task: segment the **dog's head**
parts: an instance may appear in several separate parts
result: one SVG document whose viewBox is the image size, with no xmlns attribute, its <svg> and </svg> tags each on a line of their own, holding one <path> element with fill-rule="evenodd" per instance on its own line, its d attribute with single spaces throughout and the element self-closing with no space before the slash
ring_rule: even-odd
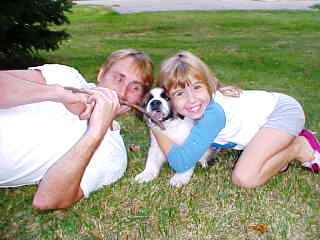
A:
<svg viewBox="0 0 320 240">
<path fill-rule="evenodd" d="M 170 103 L 169 98 L 165 93 L 164 89 L 160 88 L 156 87 L 158 88 L 153 88 L 149 93 L 144 102 L 144 105 L 146 112 L 150 113 L 152 116 L 160 121 L 164 121 L 168 119 L 173 117 L 173 113 L 172 112 Z"/>
</svg>

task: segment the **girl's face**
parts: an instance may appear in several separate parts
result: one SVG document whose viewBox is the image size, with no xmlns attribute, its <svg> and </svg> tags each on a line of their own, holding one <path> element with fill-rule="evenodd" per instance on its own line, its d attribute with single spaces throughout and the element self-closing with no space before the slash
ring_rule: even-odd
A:
<svg viewBox="0 0 320 240">
<path fill-rule="evenodd" d="M 211 99 L 209 92 L 205 84 L 200 81 L 195 79 L 191 79 L 188 84 L 186 84 L 184 88 L 178 87 L 170 90 L 169 93 L 173 106 L 176 112 L 183 116 L 196 120 L 201 118 L 205 110 Z"/>
</svg>

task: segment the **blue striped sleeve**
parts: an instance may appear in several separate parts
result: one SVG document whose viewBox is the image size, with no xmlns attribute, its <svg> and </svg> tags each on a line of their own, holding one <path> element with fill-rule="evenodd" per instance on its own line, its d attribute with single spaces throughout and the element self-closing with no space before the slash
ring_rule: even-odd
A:
<svg viewBox="0 0 320 240">
<path fill-rule="evenodd" d="M 183 144 L 179 145 L 173 144 L 167 156 L 169 164 L 176 172 L 184 172 L 195 166 L 196 164 L 208 149 L 214 140 L 221 130 L 225 127 L 226 121 L 225 113 L 223 109 L 219 104 L 215 102 L 211 102 L 207 107 L 204 113 L 202 118 L 197 121 L 191 131 L 191 132 Z"/>
</svg>

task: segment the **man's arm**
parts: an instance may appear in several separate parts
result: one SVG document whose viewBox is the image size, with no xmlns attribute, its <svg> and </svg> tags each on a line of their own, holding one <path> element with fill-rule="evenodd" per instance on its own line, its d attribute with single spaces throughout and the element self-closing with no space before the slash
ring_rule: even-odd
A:
<svg viewBox="0 0 320 240">
<path fill-rule="evenodd" d="M 38 102 L 45 101 L 57 101 L 60 94 L 61 90 L 58 85 L 46 85 L 45 81 L 42 77 L 40 72 L 31 70 L 21 70 L 19 71 L 0 71 L 0 87 L 1 91 L 0 98 L 0 108 L 8 108 L 20 105 Z"/>
<path fill-rule="evenodd" d="M 34 197 L 33 202 L 33 207 L 43 210 L 50 209 L 65 208 L 70 206 L 83 197 L 83 193 L 80 187 L 80 183 L 85 170 L 95 152 L 117 113 L 120 106 L 116 94 L 107 89 L 101 89 L 89 90 L 88 91 L 91 95 L 88 100 L 95 103 L 94 108 L 89 120 L 87 131 L 71 149 L 49 169 L 39 184 L 38 189 Z"/>
<path fill-rule="evenodd" d="M 94 136 L 87 131 L 78 142 L 60 159 L 50 168 L 42 179 L 39 185 L 33 200 L 33 206 L 41 210 L 51 209 L 66 208 L 79 200 L 83 197 L 83 193 L 80 187 L 80 183 L 85 170 L 96 149 L 97 149 L 101 141 L 101 137 Z"/>
<path fill-rule="evenodd" d="M 12 70 L 10 71 L 0 71 L 0 108 L 9 108 L 21 105 L 46 101 L 52 101 L 62 103 L 71 113 L 78 115 L 82 119 L 88 119 L 92 110 L 92 106 L 87 103 L 87 97 L 85 94 L 77 93 L 76 94 L 71 91 L 64 89 L 64 87 L 57 84 L 47 85 L 40 71 L 36 70 Z"/>
</svg>

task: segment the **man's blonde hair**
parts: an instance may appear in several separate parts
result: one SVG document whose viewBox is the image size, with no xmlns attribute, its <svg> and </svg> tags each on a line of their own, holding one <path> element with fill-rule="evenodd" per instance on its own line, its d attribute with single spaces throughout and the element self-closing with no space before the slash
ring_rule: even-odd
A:
<svg viewBox="0 0 320 240">
<path fill-rule="evenodd" d="M 100 81 L 109 70 L 112 66 L 114 64 L 120 60 L 122 60 L 126 58 L 132 58 L 133 60 L 133 66 L 132 66 L 138 73 L 141 77 L 145 88 L 145 92 L 149 90 L 153 83 L 153 64 L 150 57 L 146 54 L 143 52 L 139 51 L 135 49 L 123 49 L 112 52 L 109 56 L 105 61 L 100 68 L 99 75 L 98 73 L 97 81 Z"/>
</svg>

